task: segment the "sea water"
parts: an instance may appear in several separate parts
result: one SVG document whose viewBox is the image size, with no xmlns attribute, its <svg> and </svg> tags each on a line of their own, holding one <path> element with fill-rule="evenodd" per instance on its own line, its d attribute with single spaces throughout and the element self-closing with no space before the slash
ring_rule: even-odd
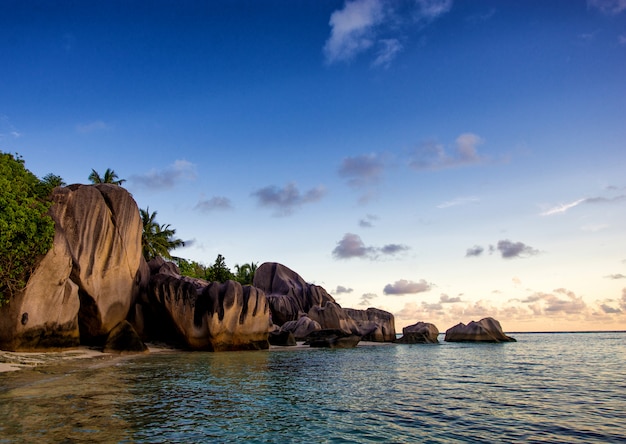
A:
<svg viewBox="0 0 626 444">
<path fill-rule="evenodd" d="M 398 345 L 364 346 L 343 350 L 311 349 L 218 353 L 182 352 L 64 362 L 0 375 L 0 442 L 277 442 L 348 443 L 386 442 L 392 443 L 521 442 L 564 443 L 626 443 L 626 333 L 563 333 L 559 334 L 516 334 L 517 343 L 493 344 L 442 343 L 437 345 Z"/>
</svg>

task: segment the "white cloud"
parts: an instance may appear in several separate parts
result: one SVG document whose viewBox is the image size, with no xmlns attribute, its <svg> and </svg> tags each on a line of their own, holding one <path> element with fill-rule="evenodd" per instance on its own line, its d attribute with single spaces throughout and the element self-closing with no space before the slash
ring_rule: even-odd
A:
<svg viewBox="0 0 626 444">
<path fill-rule="evenodd" d="M 570 203 L 560 204 L 549 209 L 540 214 L 542 216 L 548 216 L 556 214 L 561 214 L 566 212 L 566 211 L 579 205 L 585 201 L 585 199 L 579 199 Z"/>
<path fill-rule="evenodd" d="M 419 6 L 420 18 L 429 20 L 433 20 L 446 13 L 449 12 L 452 7 L 453 1 L 451 0 L 416 0 L 417 5 Z"/>
<path fill-rule="evenodd" d="M 595 8 L 606 14 L 612 15 L 616 15 L 626 10 L 626 0 L 588 0 L 588 7 Z"/>
<path fill-rule="evenodd" d="M 452 154 L 448 154 L 442 144 L 434 141 L 427 141 L 422 143 L 411 155 L 409 159 L 409 166 L 416 170 L 436 170 L 467 166 L 486 162 L 487 158 L 479 154 L 477 147 L 485 142 L 483 138 L 473 133 L 467 133 L 460 134 L 455 141 L 454 149 Z"/>
<path fill-rule="evenodd" d="M 343 9 L 335 11 L 331 14 L 329 23 L 331 27 L 331 33 L 324 47 L 324 52 L 328 63 L 346 61 L 350 60 L 373 45 L 373 28 L 383 22 L 386 14 L 382 0 L 355 0 L 350 2 L 346 2 Z"/>
<path fill-rule="evenodd" d="M 380 66 L 388 68 L 399 52 L 401 52 L 403 48 L 402 44 L 398 40 L 394 38 L 395 39 L 383 39 L 379 41 L 379 49 L 377 53 L 376 59 L 372 62 L 372 66 L 376 67 Z"/>
<path fill-rule="evenodd" d="M 423 279 L 418 282 L 402 279 L 397 281 L 393 284 L 387 284 L 383 290 L 384 294 L 389 295 L 417 294 L 417 293 L 430 291 L 432 285 Z"/>
<path fill-rule="evenodd" d="M 198 202 L 194 208 L 200 211 L 205 212 L 210 212 L 216 210 L 227 210 L 232 209 L 232 205 L 231 200 L 225 197 L 215 196 L 209 199 L 203 199 Z"/>
</svg>

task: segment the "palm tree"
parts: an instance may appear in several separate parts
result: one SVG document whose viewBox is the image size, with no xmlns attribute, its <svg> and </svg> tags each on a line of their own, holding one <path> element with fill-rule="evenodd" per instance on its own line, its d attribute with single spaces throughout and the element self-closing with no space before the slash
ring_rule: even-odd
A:
<svg viewBox="0 0 626 444">
<path fill-rule="evenodd" d="M 146 210 L 140 209 L 140 213 L 142 220 L 143 227 L 142 240 L 142 250 L 144 258 L 148 261 L 159 256 L 169 259 L 173 259 L 169 252 L 177 247 L 184 246 L 184 242 L 180 239 L 174 238 L 175 233 L 175 229 L 171 229 L 169 224 L 159 225 L 156 221 L 156 212 L 149 213 L 149 207 Z"/>
<path fill-rule="evenodd" d="M 241 265 L 238 264 L 234 266 L 236 271 L 235 276 L 235 280 L 244 285 L 252 285 L 255 273 L 258 266 L 258 263 L 251 262 Z"/>
<path fill-rule="evenodd" d="M 94 184 L 106 183 L 113 184 L 120 186 L 127 180 L 123 179 L 119 179 L 118 175 L 117 175 L 113 169 L 107 168 L 102 178 L 93 168 L 92 171 L 88 177 L 88 181 L 89 180 Z"/>
</svg>

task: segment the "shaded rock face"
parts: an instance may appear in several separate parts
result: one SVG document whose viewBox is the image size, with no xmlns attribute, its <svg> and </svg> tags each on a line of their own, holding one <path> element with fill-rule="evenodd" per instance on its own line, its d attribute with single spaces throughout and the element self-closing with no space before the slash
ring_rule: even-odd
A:
<svg viewBox="0 0 626 444">
<path fill-rule="evenodd" d="M 296 346 L 297 344 L 296 340 L 294 336 L 291 332 L 282 330 L 276 330 L 270 332 L 269 337 L 269 344 L 277 346 Z"/>
<path fill-rule="evenodd" d="M 272 315 L 272 322 L 277 325 L 282 326 L 285 322 L 297 320 L 302 313 L 308 313 L 313 306 L 322 306 L 327 302 L 336 302 L 322 287 L 306 283 L 302 277 L 284 265 L 276 263 L 264 263 L 255 271 L 253 285 L 264 291 L 267 296 Z"/>
<path fill-rule="evenodd" d="M 289 321 L 285 323 L 280 327 L 280 331 L 283 331 L 292 333 L 296 341 L 302 341 L 306 339 L 312 332 L 317 331 L 323 329 L 318 322 L 313 320 L 306 315 L 302 315 L 298 320 L 294 321 Z"/>
<path fill-rule="evenodd" d="M 430 323 L 419 322 L 417 323 L 403 328 L 403 336 L 396 341 L 397 343 L 404 344 L 431 343 L 438 343 L 438 336 L 439 332 L 436 326 Z"/>
<path fill-rule="evenodd" d="M 147 334 L 164 339 L 178 338 L 188 349 L 215 351 L 265 349 L 269 347 L 268 338 L 270 321 L 269 308 L 264 292 L 252 286 L 244 286 L 234 281 L 223 283 L 206 281 L 184 277 L 173 273 L 170 265 L 164 265 L 164 272 L 151 275 L 149 290 L 149 305 L 144 307 L 144 320 Z"/>
<path fill-rule="evenodd" d="M 296 339 L 303 339 L 312 331 L 323 329 L 333 329 L 360 336 L 366 340 L 382 342 L 395 340 L 395 327 L 393 314 L 372 308 L 367 310 L 343 309 L 322 287 L 306 283 L 304 279 L 292 270 L 279 263 L 264 263 L 257 269 L 254 279 L 254 286 L 263 290 L 267 296 L 272 316 L 273 323 L 293 332 Z M 304 334 L 303 330 L 306 319 L 302 320 L 303 315 L 319 324 L 319 328 L 311 328 Z M 297 327 L 293 322 L 299 322 Z"/>
<path fill-rule="evenodd" d="M 444 340 L 448 342 L 516 342 L 515 339 L 505 335 L 499 322 L 491 317 L 484 318 L 477 322 L 473 321 L 466 325 L 462 323 L 457 324 L 446 331 Z"/>
<path fill-rule="evenodd" d="M 311 347 L 322 348 L 353 348 L 357 346 L 361 339 L 358 335 L 347 333 L 345 331 L 332 329 L 325 329 L 313 332 L 312 332 L 305 343 Z"/>
<path fill-rule="evenodd" d="M 148 352 L 148 349 L 132 326 L 128 321 L 124 320 L 116 325 L 109 334 L 105 343 L 103 351 L 106 353 L 124 354 L 143 353 Z"/>
<path fill-rule="evenodd" d="M 369 308 L 366 310 L 361 310 L 349 308 L 343 308 L 347 315 L 355 321 L 363 341 L 384 342 L 392 342 L 396 340 L 395 322 L 392 314 L 386 311 L 374 308 Z"/>
<path fill-rule="evenodd" d="M 52 194 L 53 204 L 50 209 L 50 215 L 55 222 L 55 236 L 53 246 L 36 267 L 25 289 L 0 310 L 0 347 L 9 350 L 29 350 L 72 347 L 80 343 L 101 345 L 110 331 L 127 316 L 132 303 L 139 290 L 139 269 L 142 258 L 141 245 L 142 226 L 137 205 L 129 193 L 119 186 L 108 184 L 93 185 L 74 185 L 56 188 Z"/>
</svg>

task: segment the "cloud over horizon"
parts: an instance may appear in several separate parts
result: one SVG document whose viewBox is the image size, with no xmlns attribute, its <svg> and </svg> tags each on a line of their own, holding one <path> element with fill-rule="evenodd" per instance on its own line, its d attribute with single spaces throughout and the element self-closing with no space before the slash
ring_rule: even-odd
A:
<svg viewBox="0 0 626 444">
<path fill-rule="evenodd" d="M 320 200 L 325 196 L 326 192 L 325 188 L 321 186 L 316 187 L 301 193 L 296 184 L 292 182 L 281 188 L 274 186 L 268 186 L 253 192 L 252 196 L 256 197 L 258 205 L 262 207 L 275 208 L 274 216 L 286 216 L 291 214 L 299 207 L 305 204 L 316 202 Z"/>
<path fill-rule="evenodd" d="M 346 233 L 342 239 L 337 242 L 337 246 L 333 250 L 332 255 L 337 259 L 363 258 L 373 260 L 377 260 L 381 255 L 390 256 L 409 250 L 411 248 L 402 244 L 388 244 L 380 248 L 371 246 L 366 246 L 359 235 L 352 233 Z"/>
<path fill-rule="evenodd" d="M 402 279 L 397 281 L 393 284 L 387 284 L 383 290 L 384 294 L 389 295 L 396 295 L 415 294 L 430 291 L 432 285 L 423 279 L 418 282 Z"/>
</svg>

